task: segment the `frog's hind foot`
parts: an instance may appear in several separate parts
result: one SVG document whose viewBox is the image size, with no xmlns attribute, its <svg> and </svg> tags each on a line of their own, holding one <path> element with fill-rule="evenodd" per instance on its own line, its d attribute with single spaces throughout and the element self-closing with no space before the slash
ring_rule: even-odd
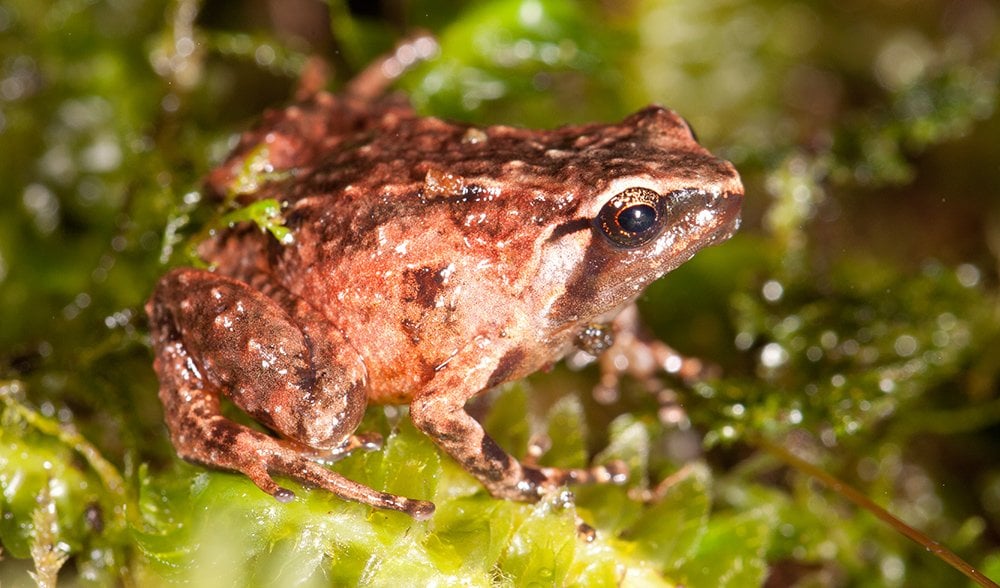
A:
<svg viewBox="0 0 1000 588">
<path fill-rule="evenodd" d="M 284 504 L 295 499 L 294 492 L 277 484 L 271 475 L 283 475 L 307 485 L 328 491 L 344 499 L 362 503 L 376 508 L 396 510 L 407 514 L 418 520 L 426 520 L 434 513 L 434 504 L 427 501 L 412 499 L 380 491 L 351 480 L 316 463 L 309 448 L 300 448 L 293 442 L 279 440 L 228 420 L 220 416 L 210 420 L 206 425 L 212 429 L 210 439 L 219 440 L 210 447 L 192 447 L 182 452 L 182 457 L 194 461 L 209 462 L 214 466 L 244 474 L 262 490 Z M 205 452 L 211 452 L 212 460 L 205 460 Z"/>
<path fill-rule="evenodd" d="M 366 504 L 375 508 L 395 510 L 409 515 L 417 520 L 427 520 L 434 512 L 435 506 L 432 502 L 408 498 L 377 490 L 346 478 L 297 453 L 284 451 L 273 454 L 269 461 L 268 471 L 289 476 L 308 485 L 324 489 L 342 498 Z M 282 496 L 272 493 L 275 498 L 282 502 Z"/>
<path fill-rule="evenodd" d="M 619 386 L 622 377 L 626 375 L 636 380 L 651 393 L 660 395 L 667 389 L 659 377 L 667 374 L 689 385 L 697 383 L 718 375 L 718 368 L 704 363 L 697 358 L 685 356 L 666 344 L 654 338 L 641 327 L 637 306 L 631 303 L 612 322 L 613 341 L 608 347 L 601 349 L 598 359 L 601 376 L 600 383 L 593 389 L 593 397 L 601 404 L 611 404 L 618 401 L 620 395 Z"/>
<path fill-rule="evenodd" d="M 327 464 L 334 463 L 348 456 L 357 450 L 369 451 L 373 451 L 381 449 L 383 445 L 383 438 L 378 432 L 367 432 L 350 435 L 342 445 L 331 449 L 315 449 L 306 447 L 302 449 L 303 454 L 320 463 Z"/>
</svg>

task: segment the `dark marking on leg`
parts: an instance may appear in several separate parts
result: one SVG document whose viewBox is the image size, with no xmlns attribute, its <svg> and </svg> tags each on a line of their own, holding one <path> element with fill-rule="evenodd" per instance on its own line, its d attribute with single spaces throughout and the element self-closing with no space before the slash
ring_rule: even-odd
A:
<svg viewBox="0 0 1000 588">
<path fill-rule="evenodd" d="M 521 348 L 515 348 L 510 350 L 500 358 L 497 366 L 491 374 L 487 382 L 487 388 L 490 388 L 508 380 L 521 366 L 526 357 L 526 353 Z"/>
<path fill-rule="evenodd" d="M 489 468 L 486 472 L 489 477 L 495 481 L 501 480 L 509 475 L 515 460 L 494 441 L 489 436 L 484 435 L 481 441 L 480 450 Z"/>
</svg>

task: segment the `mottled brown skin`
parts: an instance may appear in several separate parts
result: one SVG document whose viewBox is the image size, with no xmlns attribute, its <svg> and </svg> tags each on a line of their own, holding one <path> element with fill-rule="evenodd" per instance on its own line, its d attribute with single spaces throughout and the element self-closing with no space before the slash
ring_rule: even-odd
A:
<svg viewBox="0 0 1000 588">
<path fill-rule="evenodd" d="M 162 278 L 148 304 L 162 402 L 174 445 L 186 459 L 243 473 L 280 501 L 293 498 L 269 476 L 283 474 L 349 499 L 426 518 L 434 511 L 431 503 L 378 492 L 323 468 L 317 461 L 372 441 L 353 435 L 368 403 L 409 404 L 412 422 L 481 481 L 493 496 L 530 501 L 566 482 L 605 481 L 622 477 L 615 468 L 564 470 L 523 465 L 497 446 L 463 407 L 469 398 L 495 385 L 523 377 L 562 358 L 597 325 L 609 324 L 647 285 L 690 258 L 697 250 L 728 238 L 737 226 L 743 190 L 735 169 L 697 145 L 686 123 L 670 110 L 651 106 L 617 124 L 572 126 L 546 132 L 502 126 L 478 128 L 418 116 L 399 98 L 375 98 L 378 89 L 351 85 L 343 96 L 317 93 L 284 110 L 268 113 L 258 128 L 245 134 L 230 158 L 209 176 L 209 188 L 220 195 L 232 191 L 248 156 L 265 156 L 275 178 L 237 197 L 244 204 L 269 197 L 279 200 L 295 242 L 283 246 L 268 235 L 244 225 L 216 235 L 201 247 L 215 271 L 178 268 Z M 625 246 L 608 237 L 601 212 L 615 196 L 639 187 L 661 207 L 642 244 Z M 273 437 L 231 422 L 218 412 L 221 393 L 278 435 Z"/>
</svg>

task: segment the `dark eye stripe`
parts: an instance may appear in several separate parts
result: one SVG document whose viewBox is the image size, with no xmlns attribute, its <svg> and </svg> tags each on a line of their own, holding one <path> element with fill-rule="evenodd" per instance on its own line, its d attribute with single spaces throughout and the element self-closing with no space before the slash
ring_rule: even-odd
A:
<svg viewBox="0 0 1000 588">
<path fill-rule="evenodd" d="M 560 224 L 556 226 L 548 240 L 550 242 L 558 240 L 567 235 L 583 230 L 589 230 L 592 224 L 591 220 L 586 218 L 578 218 Z"/>
</svg>

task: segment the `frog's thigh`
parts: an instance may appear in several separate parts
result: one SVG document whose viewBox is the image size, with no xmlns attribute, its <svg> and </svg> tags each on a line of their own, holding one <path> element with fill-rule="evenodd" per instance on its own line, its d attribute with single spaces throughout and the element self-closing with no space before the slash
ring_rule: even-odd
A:
<svg viewBox="0 0 1000 588">
<path fill-rule="evenodd" d="M 221 390 L 240 408 L 281 435 L 315 448 L 334 448 L 346 441 L 362 418 L 366 405 L 364 364 L 338 331 L 306 305 L 279 294 L 285 307 L 241 282 L 205 271 L 182 268 L 169 273 L 161 280 L 151 302 L 154 337 L 177 339 L 198 368 L 194 373 L 205 379 L 209 387 Z"/>
<path fill-rule="evenodd" d="M 162 278 L 147 307 L 156 356 L 155 367 L 161 382 L 160 395 L 173 442 L 181 457 L 246 474 L 259 488 L 285 502 L 295 495 L 272 480 L 270 473 L 284 474 L 347 499 L 378 507 L 398 510 L 424 520 L 434 512 L 433 504 L 381 492 L 348 479 L 312 461 L 313 453 L 298 443 L 278 439 L 233 422 L 221 415 L 217 390 L 224 389 L 237 403 L 287 437 L 308 437 L 310 430 L 301 420 L 301 414 L 308 414 L 314 404 L 322 407 L 317 416 L 327 419 L 323 433 L 330 439 L 346 438 L 364 409 L 364 399 L 336 393 L 341 385 L 363 386 L 364 378 L 344 378 L 355 371 L 320 360 L 318 353 L 328 353 L 341 340 L 320 335 L 326 328 L 315 322 L 301 330 L 292 322 L 306 315 L 308 310 L 291 304 L 287 313 L 279 305 L 239 282 L 198 270 L 177 270 Z M 271 407 L 280 406 L 299 411 L 287 420 Z M 344 415 L 337 423 L 327 416 L 331 413 Z"/>
</svg>

